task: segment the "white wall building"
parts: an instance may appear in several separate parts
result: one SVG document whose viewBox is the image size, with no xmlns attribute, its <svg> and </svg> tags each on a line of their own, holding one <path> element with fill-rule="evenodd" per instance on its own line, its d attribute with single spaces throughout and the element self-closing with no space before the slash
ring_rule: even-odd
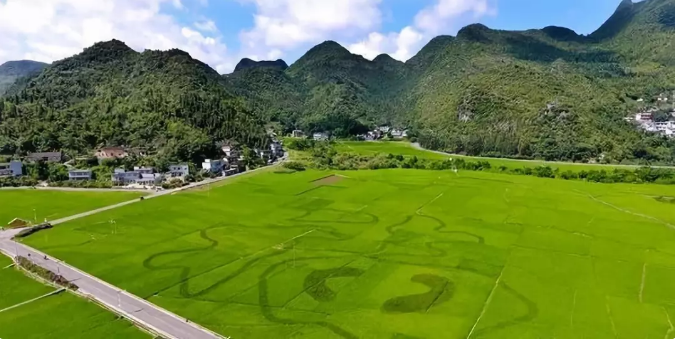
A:
<svg viewBox="0 0 675 340">
<path fill-rule="evenodd" d="M 214 173 L 220 173 L 226 165 L 227 164 L 225 160 L 219 159 L 214 160 L 208 159 L 206 159 L 202 164 L 202 169 L 209 172 Z"/>
<path fill-rule="evenodd" d="M 184 177 L 188 175 L 189 173 L 189 168 L 187 164 L 179 164 L 177 165 L 170 165 L 169 168 L 169 175 L 174 178 L 179 177 Z"/>
<path fill-rule="evenodd" d="M 70 170 L 69 173 L 69 180 L 91 180 L 92 178 L 92 171 L 90 170 Z"/>
</svg>

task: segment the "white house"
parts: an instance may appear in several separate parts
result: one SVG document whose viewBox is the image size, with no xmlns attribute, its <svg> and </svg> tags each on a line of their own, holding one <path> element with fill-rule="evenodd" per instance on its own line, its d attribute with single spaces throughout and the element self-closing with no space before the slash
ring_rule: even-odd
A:
<svg viewBox="0 0 675 340">
<path fill-rule="evenodd" d="M 293 130 L 292 133 L 292 137 L 298 138 L 303 137 L 304 137 L 304 132 L 301 130 Z"/>
<path fill-rule="evenodd" d="M 92 171 L 90 170 L 71 170 L 67 173 L 69 173 L 69 180 L 91 180 L 92 178 Z"/>
<path fill-rule="evenodd" d="M 221 172 L 226 165 L 227 164 L 224 160 L 220 159 L 210 160 L 212 159 L 206 159 L 202 164 L 202 169 L 209 172 L 213 173 L 217 173 Z"/>
<path fill-rule="evenodd" d="M 314 140 L 323 141 L 328 140 L 328 134 L 324 132 L 317 132 L 313 134 L 313 138 Z"/>
<path fill-rule="evenodd" d="M 179 177 L 184 177 L 189 174 L 189 168 L 187 164 L 179 164 L 177 165 L 170 165 L 169 168 L 169 173 L 170 177 L 174 178 Z"/>
<path fill-rule="evenodd" d="M 23 171 L 22 162 L 18 161 L 11 161 L 8 163 L 0 163 L 0 177 L 4 177 L 11 176 L 18 177 L 23 175 Z"/>
<path fill-rule="evenodd" d="M 156 186 L 160 184 L 161 184 L 164 179 L 164 178 L 163 174 L 157 173 L 139 173 L 140 176 L 136 181 L 137 184 L 147 186 Z"/>
<path fill-rule="evenodd" d="M 154 174 L 154 168 L 150 167 L 142 167 L 134 166 L 134 171 L 136 171 L 140 174 Z"/>
</svg>

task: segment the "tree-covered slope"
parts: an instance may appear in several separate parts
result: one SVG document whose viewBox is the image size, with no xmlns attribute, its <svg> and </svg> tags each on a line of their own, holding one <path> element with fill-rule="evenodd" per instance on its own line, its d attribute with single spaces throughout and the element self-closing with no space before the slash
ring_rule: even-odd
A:
<svg viewBox="0 0 675 340">
<path fill-rule="evenodd" d="M 234 93 L 244 96 L 258 112 L 271 119 L 280 121 L 286 130 L 297 128 L 312 131 L 331 131 L 337 135 L 343 136 L 364 131 L 369 124 L 387 120 L 393 104 L 391 100 L 392 94 L 398 91 L 403 75 L 404 64 L 385 55 L 380 56 L 372 61 L 351 53 L 343 47 L 332 41 L 327 41 L 314 47 L 287 69 L 274 67 L 262 63 L 252 64 L 246 59 L 241 61 L 248 67 L 239 67 L 231 74 L 224 76 L 230 90 Z"/>
<path fill-rule="evenodd" d="M 86 153 L 99 146 L 120 145 L 148 149 L 167 159 L 186 160 L 197 160 L 216 154 L 215 142 L 225 139 L 235 139 L 248 145 L 262 145 L 266 139 L 263 121 L 247 110 L 239 99 L 225 90 L 223 80 L 217 72 L 180 50 L 136 52 L 118 40 L 94 44 L 77 55 L 54 63 L 22 86 L 11 87 L 0 109 L 0 154 L 23 153 L 33 151 L 63 149 L 76 154 Z"/>
<path fill-rule="evenodd" d="M 31 76 L 41 71 L 49 64 L 28 60 L 22 60 L 18 61 L 9 61 L 0 65 L 0 95 L 1 95 L 20 78 Z"/>
</svg>

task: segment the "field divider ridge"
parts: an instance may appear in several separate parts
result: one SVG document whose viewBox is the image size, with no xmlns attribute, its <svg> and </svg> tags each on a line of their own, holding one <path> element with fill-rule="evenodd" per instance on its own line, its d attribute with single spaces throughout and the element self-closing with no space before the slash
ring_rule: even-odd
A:
<svg viewBox="0 0 675 340">
<path fill-rule="evenodd" d="M 49 256 L 49 258 L 75 272 L 87 278 L 105 286 L 133 300 L 147 305 L 153 309 L 173 318 L 181 323 L 185 323 L 206 333 L 211 335 L 215 338 L 227 338 L 194 322 L 186 323 L 185 319 L 146 300 L 125 291 L 113 285 L 94 276 L 84 272 L 77 268 L 68 264 L 65 262 L 54 257 Z M 174 338 L 172 335 L 136 317 L 131 313 L 122 310 L 113 304 L 106 303 L 92 294 L 86 294 L 92 299 L 98 300 L 100 303 L 104 304 L 119 314 L 149 328 L 154 330 L 167 338 Z M 33 248 L 13 240 L 4 240 L 8 242 L 16 243 L 26 250 L 34 253 L 43 257 L 47 257 L 47 255 Z M 0 246 L 0 252 L 13 259 L 15 255 Z M 78 295 L 86 293 L 78 292 Z"/>
<path fill-rule="evenodd" d="M 53 291 L 37 297 L 5 308 L 0 310 L 0 313 L 22 306 L 49 296 L 57 294 L 62 292 L 67 289 L 63 288 L 60 288 Z"/>
</svg>

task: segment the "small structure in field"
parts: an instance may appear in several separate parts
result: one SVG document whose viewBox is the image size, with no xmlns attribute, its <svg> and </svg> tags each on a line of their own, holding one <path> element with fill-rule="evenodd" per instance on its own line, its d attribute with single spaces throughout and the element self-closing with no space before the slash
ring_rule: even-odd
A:
<svg viewBox="0 0 675 340">
<path fill-rule="evenodd" d="M 11 229 L 22 228 L 30 226 L 32 223 L 28 221 L 18 218 L 14 218 L 14 219 L 7 223 L 8 224 L 4 227 Z"/>
</svg>

